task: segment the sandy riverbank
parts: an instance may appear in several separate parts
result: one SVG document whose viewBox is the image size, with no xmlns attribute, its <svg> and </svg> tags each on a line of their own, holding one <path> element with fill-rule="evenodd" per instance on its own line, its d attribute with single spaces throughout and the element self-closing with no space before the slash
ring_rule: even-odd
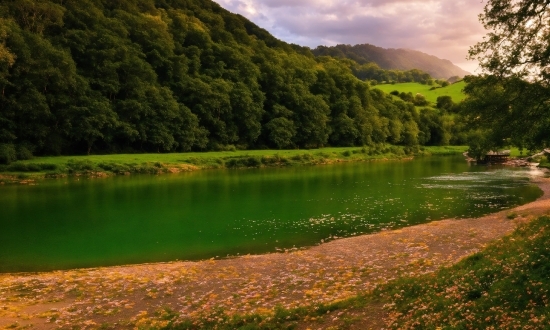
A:
<svg viewBox="0 0 550 330">
<path fill-rule="evenodd" d="M 275 306 L 294 307 L 343 299 L 371 289 L 396 277 L 431 272 L 440 267 L 454 263 L 464 257 L 481 249 L 488 243 L 511 232 L 521 223 L 550 211 L 550 178 L 539 178 L 535 181 L 545 194 L 535 202 L 476 219 L 444 220 L 397 230 L 337 240 L 305 250 L 283 253 L 241 257 L 232 259 L 165 263 L 64 271 L 35 274 L 0 274 L 0 328 L 16 324 L 20 326 L 33 325 L 33 329 L 80 328 L 94 329 L 105 323 L 117 328 L 134 328 L 135 324 L 155 324 L 159 318 L 154 314 L 168 308 L 184 317 L 195 318 L 207 315 L 220 306 L 226 313 L 269 313 Z M 518 216 L 509 220 L 512 213 Z"/>
</svg>

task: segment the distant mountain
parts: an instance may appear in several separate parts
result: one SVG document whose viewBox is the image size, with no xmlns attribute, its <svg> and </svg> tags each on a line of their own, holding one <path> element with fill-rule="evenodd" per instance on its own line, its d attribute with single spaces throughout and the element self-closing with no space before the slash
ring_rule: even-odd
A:
<svg viewBox="0 0 550 330">
<path fill-rule="evenodd" d="M 312 51 L 316 56 L 329 56 L 341 58 L 348 58 L 354 60 L 360 64 L 372 63 L 376 63 L 380 68 L 388 70 L 405 70 L 418 69 L 428 73 L 434 78 L 441 79 L 447 79 L 454 76 L 462 77 L 470 73 L 458 67 L 448 60 L 443 59 L 418 51 L 406 49 L 387 49 L 368 44 L 364 44 L 352 46 L 343 44 L 332 47 L 320 46 Z"/>
</svg>

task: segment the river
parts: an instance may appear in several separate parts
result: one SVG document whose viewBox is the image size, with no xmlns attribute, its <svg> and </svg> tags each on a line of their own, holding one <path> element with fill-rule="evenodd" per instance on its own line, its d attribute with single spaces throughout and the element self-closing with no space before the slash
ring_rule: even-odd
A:
<svg viewBox="0 0 550 330">
<path fill-rule="evenodd" d="M 40 181 L 36 186 L 10 185 L 0 187 L 0 272 L 38 271 L 179 260 L 193 260 L 272 252 L 315 245 L 329 240 L 448 218 L 462 218 L 479 216 L 536 200 L 543 192 L 529 182 L 529 177 L 542 174 L 536 170 L 468 165 L 461 156 L 434 156 L 405 161 L 367 162 L 303 167 L 236 170 L 209 170 L 170 175 L 138 175 L 97 179 L 79 178 Z"/>
</svg>

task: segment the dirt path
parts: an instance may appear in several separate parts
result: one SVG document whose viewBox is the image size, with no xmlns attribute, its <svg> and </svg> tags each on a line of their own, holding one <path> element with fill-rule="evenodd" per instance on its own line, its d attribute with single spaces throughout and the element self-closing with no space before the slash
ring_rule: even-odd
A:
<svg viewBox="0 0 550 330">
<path fill-rule="evenodd" d="M 550 211 L 550 179 L 540 179 L 536 182 L 544 192 L 544 196 L 532 203 L 476 219 L 446 220 L 380 233 L 337 240 L 305 250 L 283 253 L 241 257 L 233 259 L 166 263 L 64 271 L 34 274 L 0 274 L 0 327 L 32 325 L 32 329 L 69 329 L 75 327 L 81 329 L 94 329 L 105 323 L 117 328 L 133 328 L 137 325 L 161 325 L 159 311 L 170 310 L 190 318 L 208 315 L 219 306 L 229 313 L 269 313 L 275 306 L 294 307 L 339 300 L 365 292 L 396 277 L 431 272 L 440 267 L 454 263 L 465 256 L 475 252 L 491 241 L 509 233 L 520 223 Z M 511 213 L 518 214 L 514 220 L 508 219 Z M 382 320 L 376 319 L 373 324 Z"/>
</svg>

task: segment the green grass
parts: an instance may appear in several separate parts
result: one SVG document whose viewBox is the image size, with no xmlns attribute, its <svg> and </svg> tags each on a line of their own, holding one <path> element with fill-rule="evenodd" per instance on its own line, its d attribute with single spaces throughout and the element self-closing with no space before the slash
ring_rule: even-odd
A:
<svg viewBox="0 0 550 330">
<path fill-rule="evenodd" d="M 175 168 L 179 171 L 202 169 L 267 167 L 323 164 L 344 161 L 363 161 L 381 159 L 397 159 L 410 156 L 413 151 L 400 146 L 379 145 L 372 147 L 328 148 L 308 150 L 258 150 L 193 153 L 94 155 L 88 156 L 74 156 L 40 157 L 24 161 L 20 161 L 0 167 L 0 173 L 16 176 L 18 180 L 25 180 L 43 177 L 53 177 L 71 175 L 95 175 L 99 173 L 114 174 L 145 173 L 154 174 L 172 172 Z M 467 147 L 427 147 L 414 151 L 423 154 L 437 154 L 441 155 L 462 153 Z"/>
<path fill-rule="evenodd" d="M 395 90 L 406 93 L 411 92 L 413 96 L 419 93 L 423 95 L 427 100 L 435 105 L 438 96 L 450 96 L 456 104 L 465 99 L 465 95 L 462 91 L 465 86 L 465 81 L 461 81 L 454 84 L 452 84 L 446 87 L 429 90 L 434 86 L 419 84 L 421 83 L 411 83 L 389 84 L 385 84 L 377 85 L 373 87 L 381 90 L 388 94 Z"/>
</svg>

